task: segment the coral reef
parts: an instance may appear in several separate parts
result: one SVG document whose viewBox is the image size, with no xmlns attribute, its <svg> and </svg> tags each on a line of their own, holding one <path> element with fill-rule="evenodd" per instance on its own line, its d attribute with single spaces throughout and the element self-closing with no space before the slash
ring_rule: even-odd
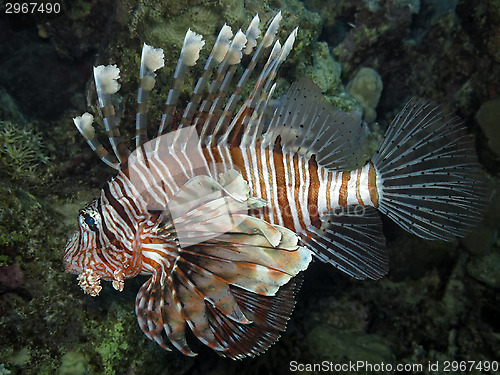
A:
<svg viewBox="0 0 500 375">
<path fill-rule="evenodd" d="M 88 374 L 88 366 L 87 361 L 81 353 L 73 351 L 74 352 L 69 352 L 63 355 L 61 359 L 61 365 L 57 371 L 57 375 L 83 375 Z"/>
<path fill-rule="evenodd" d="M 8 121 L 0 121 L 0 160 L 1 174 L 15 181 L 20 181 L 33 184 L 46 182 L 49 177 L 47 174 L 49 160 L 45 153 L 41 135 L 33 131 L 28 125 L 24 126 L 12 123 Z"/>
<path fill-rule="evenodd" d="M 479 108 L 497 102 L 500 95 L 500 7 L 497 0 L 356 0 L 352 1 L 290 0 L 184 0 L 169 3 L 161 0 L 127 0 L 123 1 L 85 0 L 72 2 L 63 16 L 39 24 L 39 28 L 14 31 L 0 18 L 5 37 L 0 42 L 4 58 L 0 62 L 0 232 L 0 373 L 23 374 L 86 373 L 93 374 L 227 374 L 284 373 L 293 359 L 301 362 L 362 360 L 425 364 L 436 360 L 497 360 L 500 349 L 500 306 L 498 268 L 500 262 L 498 177 L 500 173 L 493 122 L 485 128 L 485 121 L 497 108 Z M 134 299 L 143 280 L 129 281 L 121 294 L 105 283 L 99 298 L 83 295 L 74 276 L 64 272 L 61 259 L 67 234 L 74 230 L 74 219 L 85 202 L 94 197 L 113 172 L 101 167 L 70 121 L 87 108 L 85 90 L 93 64 L 114 63 L 122 68 L 122 99 L 119 107 L 130 133 L 134 119 L 140 45 L 144 41 L 169 51 L 151 102 L 151 119 L 159 118 L 185 30 L 190 27 L 211 42 L 224 22 L 236 27 L 245 25 L 257 12 L 264 23 L 280 9 L 284 13 L 283 34 L 299 25 L 296 47 L 279 73 L 277 97 L 285 93 L 290 83 L 303 75 L 312 77 L 333 102 L 349 110 L 358 106 L 344 87 L 363 66 L 375 69 L 385 84 L 377 109 L 377 122 L 372 127 L 382 129 L 410 95 L 425 96 L 456 109 L 476 138 L 481 161 L 491 176 L 492 200 L 484 222 L 470 236 L 455 243 L 429 242 L 407 235 L 388 221 L 384 222 L 391 262 L 389 276 L 378 282 L 356 281 L 317 261 L 307 270 L 295 311 L 281 340 L 261 357 L 240 362 L 224 360 L 199 345 L 197 358 L 187 358 L 178 353 L 165 351 L 146 339 L 135 322 Z M 201 66 L 187 79 L 186 92 L 190 90 Z M 51 66 L 41 75 L 40 66 Z"/>
<path fill-rule="evenodd" d="M 370 123 L 376 120 L 376 109 L 382 92 L 383 86 L 381 78 L 379 74 L 374 69 L 362 67 L 354 77 L 348 84 L 346 89 L 360 104 L 363 109 L 363 117 L 366 122 Z"/>
<path fill-rule="evenodd" d="M 475 116 L 476 121 L 489 140 L 488 144 L 493 152 L 499 156 L 500 156 L 500 131 L 499 133 L 500 125 L 500 97 L 497 97 L 484 102 L 481 106 Z"/>
</svg>

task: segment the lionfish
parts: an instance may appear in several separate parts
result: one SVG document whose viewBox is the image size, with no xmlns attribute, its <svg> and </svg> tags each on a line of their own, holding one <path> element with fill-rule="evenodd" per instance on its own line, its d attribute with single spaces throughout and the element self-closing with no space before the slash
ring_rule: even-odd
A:
<svg viewBox="0 0 500 375">
<path fill-rule="evenodd" d="M 333 107 L 310 80 L 300 79 L 274 109 L 271 103 L 277 71 L 292 49 L 297 30 L 293 30 L 282 46 L 276 37 L 282 12 L 273 17 L 261 39 L 258 16 L 254 17 L 245 33 L 240 30 L 233 36 L 230 26 L 223 25 L 185 109 L 177 109 L 178 100 L 188 69 L 196 64 L 204 42 L 201 35 L 187 31 L 156 137 L 148 141 L 146 128 L 149 96 L 155 84 L 156 71 L 164 65 L 163 50 L 143 44 L 136 122 L 136 150 L 131 153 L 123 143 L 118 127 L 119 119 L 113 106 L 113 96 L 119 89 L 119 69 L 114 65 L 94 67 L 95 86 L 102 118 L 114 156 L 98 141 L 89 112 L 73 119 L 77 128 L 102 161 L 119 172 L 104 187 L 98 197 L 81 210 L 78 217 L 79 229 L 70 237 L 64 252 L 65 269 L 78 275 L 79 285 L 92 296 L 99 294 L 101 280 L 111 281 L 114 289 L 123 290 L 124 280 L 140 275 L 151 275 L 138 292 L 135 308 L 139 325 L 147 337 L 169 351 L 165 338 L 185 355 L 195 356 L 186 339 L 186 324 L 197 339 L 224 357 L 241 358 L 261 354 L 279 338 L 294 307 L 300 276 L 314 257 L 358 279 L 379 279 L 388 272 L 388 260 L 379 212 L 386 215 L 407 231 L 426 239 L 452 240 L 465 235 L 479 222 L 485 206 L 485 186 L 473 143 L 462 122 L 449 111 L 424 100 L 412 99 L 393 120 L 371 161 L 367 155 L 367 134 L 359 113 L 346 113 Z M 247 98 L 241 96 L 259 63 L 263 66 Z"/>
</svg>

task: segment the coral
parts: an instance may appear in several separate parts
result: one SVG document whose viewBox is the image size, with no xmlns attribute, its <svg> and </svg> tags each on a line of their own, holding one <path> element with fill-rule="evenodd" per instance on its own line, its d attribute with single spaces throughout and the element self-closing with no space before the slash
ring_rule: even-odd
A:
<svg viewBox="0 0 500 375">
<path fill-rule="evenodd" d="M 0 121 L 0 160 L 1 174 L 13 180 L 30 184 L 36 183 L 48 178 L 46 166 L 50 159 L 44 154 L 44 147 L 42 143 L 42 136 L 36 132 L 29 126 L 22 126 L 6 121 Z"/>
<path fill-rule="evenodd" d="M 483 0 L 479 1 L 463 0 L 457 4 L 457 14 L 461 17 L 463 26 L 470 36 L 472 41 L 478 48 L 481 52 L 485 52 L 498 63 L 500 62 L 500 34 L 499 30 L 500 22 L 500 5 L 498 1 L 494 0 Z"/>
<path fill-rule="evenodd" d="M 335 61 L 329 51 L 328 46 L 325 42 L 318 42 L 313 52 L 313 59 L 314 63 L 307 73 L 321 89 L 323 93 L 327 95 L 338 94 L 339 88 L 341 85 L 341 68 L 339 63 Z"/>
<path fill-rule="evenodd" d="M 379 101 L 383 87 L 382 80 L 379 74 L 374 69 L 363 67 L 358 72 L 352 80 L 347 85 L 346 90 L 359 102 L 362 107 L 364 112 L 363 115 L 364 120 L 369 123 L 373 122 L 376 118 L 376 111 L 375 111 Z"/>
<path fill-rule="evenodd" d="M 18 263 L 13 263 L 15 264 L 9 266 L 7 265 L 0 266 L 0 293 L 2 293 L 6 290 L 13 290 L 24 284 L 25 280 L 24 275 Z"/>
<path fill-rule="evenodd" d="M 340 331 L 324 324 L 320 324 L 312 330 L 307 337 L 307 342 L 316 359 L 326 359 L 333 362 L 338 363 L 346 361 L 351 361 L 355 362 L 361 359 L 371 364 L 380 363 L 390 363 L 394 362 L 394 356 L 388 342 L 378 335 Z"/>
<path fill-rule="evenodd" d="M 124 336 L 126 330 L 122 322 L 120 320 L 108 330 L 103 330 L 102 342 L 96 348 L 96 350 L 100 355 L 103 365 L 104 371 L 106 374 L 110 374 L 114 373 L 120 361 L 121 353 L 127 352 L 128 344 Z"/>
<path fill-rule="evenodd" d="M 39 200 L 34 196 L 21 188 L 0 182 L 0 217 L 0 249 L 12 248 L 15 249 L 20 246 L 25 249 L 27 244 L 34 239 L 36 234 L 44 236 L 44 233 L 39 232 L 41 228 L 37 228 L 37 224 L 42 223 L 45 216 Z"/>
<path fill-rule="evenodd" d="M 467 266 L 467 271 L 471 276 L 480 281 L 493 288 L 500 288 L 500 250 L 496 248 L 496 250 L 482 256 L 474 258 Z"/>
<path fill-rule="evenodd" d="M 61 359 L 62 362 L 61 365 L 57 371 L 57 375 L 84 375 L 88 373 L 88 364 L 86 359 L 84 355 L 76 351 L 72 351 L 63 355 Z"/>
<path fill-rule="evenodd" d="M 489 141 L 489 146 L 493 152 L 500 156 L 500 131 L 499 133 L 500 125 L 500 97 L 496 97 L 498 98 L 491 99 L 483 103 L 476 114 L 475 119 L 485 134 Z"/>
</svg>

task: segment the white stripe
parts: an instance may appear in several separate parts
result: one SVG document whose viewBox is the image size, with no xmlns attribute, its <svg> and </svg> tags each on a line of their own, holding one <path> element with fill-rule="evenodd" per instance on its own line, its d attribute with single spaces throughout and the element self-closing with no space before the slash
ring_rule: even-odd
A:
<svg viewBox="0 0 500 375">
<path fill-rule="evenodd" d="M 330 189 L 330 205 L 332 209 L 339 207 L 339 197 L 340 189 L 342 182 L 342 172 L 334 172 L 334 174 L 332 177 L 332 181 Z"/>
<path fill-rule="evenodd" d="M 184 175 L 188 181 L 191 177 L 191 173 L 189 173 L 189 170 L 185 168 L 184 164 L 177 155 L 181 153 L 176 149 L 175 145 L 171 145 L 173 146 L 169 147 L 170 154 L 177 164 L 179 165 L 183 175 Z M 186 157 L 183 154 L 184 158 Z M 174 178 L 177 177 L 176 175 Z"/>
<path fill-rule="evenodd" d="M 131 228 L 127 224 L 124 220 L 116 211 L 111 204 L 107 199 L 103 190 L 101 196 L 103 218 L 102 218 L 109 229 L 111 231 L 116 235 L 118 230 L 118 237 L 120 240 L 125 239 L 131 240 L 134 236 Z M 116 199 L 119 204 L 123 206 L 120 201 L 121 200 L 120 195 L 117 191 L 117 184 L 110 184 L 109 187 L 110 194 Z M 127 218 L 133 223 L 135 222 L 130 216 L 128 211 L 124 210 L 127 215 Z M 114 227 L 117 230 L 113 230 Z"/>
<path fill-rule="evenodd" d="M 217 147 L 218 152 L 221 157 L 223 169 L 221 170 L 226 171 L 233 169 L 233 165 L 231 156 L 228 149 L 227 145 L 224 145 L 218 144 Z"/>
<path fill-rule="evenodd" d="M 299 204 L 302 214 L 303 221 L 307 227 L 310 225 L 310 221 L 308 207 L 308 194 L 310 178 L 309 173 L 308 162 L 304 160 L 304 158 L 299 156 L 298 160 L 300 184 L 299 193 Z M 300 226 L 296 228 L 297 232 L 303 228 Z"/>
<path fill-rule="evenodd" d="M 287 194 L 287 198 L 290 210 L 293 220 L 295 228 L 300 228 L 300 224 L 297 213 L 297 209 L 295 205 L 294 193 L 295 191 L 295 174 L 293 166 L 293 156 L 287 152 L 283 150 L 283 157 L 285 173 L 285 183 Z"/>
<path fill-rule="evenodd" d="M 135 187 L 141 197 L 146 191 L 147 191 L 155 201 L 159 207 L 164 206 L 165 199 L 161 199 L 164 193 L 159 191 L 158 187 L 151 183 L 155 181 L 151 173 L 144 163 L 135 163 L 129 166 L 129 174 L 136 178 L 131 179 L 131 183 L 135 185 Z M 139 177 L 139 181 L 135 179 Z"/>
<path fill-rule="evenodd" d="M 108 230 L 112 232 L 119 240 L 123 241 L 126 239 L 132 239 L 134 235 L 126 223 L 118 214 L 108 202 L 103 202 L 103 219 L 106 223 Z"/>
<path fill-rule="evenodd" d="M 361 170 L 359 189 L 360 195 L 363 202 L 363 204 L 373 206 L 373 204 L 370 197 L 369 184 L 369 175 L 370 163 L 367 163 Z"/>
<path fill-rule="evenodd" d="M 257 160 L 256 147 L 251 147 L 249 148 L 250 154 L 251 167 L 252 171 L 252 176 L 256 176 L 255 177 L 256 182 L 254 188 L 254 193 L 256 197 L 262 198 L 261 188 L 259 178 L 259 170 Z M 259 210 L 259 214 L 258 215 L 260 219 L 263 219 L 263 215 L 262 210 Z"/>
<path fill-rule="evenodd" d="M 355 170 L 350 172 L 350 178 L 347 184 L 347 200 L 346 200 L 348 205 L 358 204 L 359 203 L 356 195 L 357 186 L 356 188 L 358 177 L 358 170 Z"/>
<path fill-rule="evenodd" d="M 261 173 L 264 181 L 264 185 L 266 193 L 266 199 L 269 203 L 268 207 L 269 221 L 272 224 L 274 224 L 274 217 L 273 213 L 274 209 L 274 205 L 272 200 L 273 194 L 271 190 L 269 172 L 267 164 L 267 147 L 261 148 L 260 147 L 261 164 L 262 168 Z"/>
<path fill-rule="evenodd" d="M 320 216 L 326 213 L 327 209 L 327 203 L 326 201 L 327 195 L 328 171 L 324 168 L 318 165 L 318 178 L 319 182 L 318 197 L 318 205 L 317 209 Z"/>
<path fill-rule="evenodd" d="M 123 203 L 131 213 L 132 217 L 137 221 L 141 220 L 144 216 L 145 210 L 144 212 L 145 203 L 142 199 L 138 199 L 135 197 L 140 197 L 135 190 L 134 186 L 133 186 L 128 178 L 124 174 L 120 173 L 115 180 L 110 181 L 110 183 L 116 183 L 119 188 L 118 180 L 122 183 L 122 194 L 124 198 Z"/>
<path fill-rule="evenodd" d="M 284 223 L 281 210 L 278 199 L 278 188 L 275 164 L 274 159 L 274 153 L 270 148 L 266 148 L 270 166 L 271 166 L 272 188 L 273 213 L 275 209 L 278 219 L 278 224 L 282 226 Z"/>
<path fill-rule="evenodd" d="M 243 159 L 245 171 L 244 170 L 244 175 L 247 177 L 247 181 L 251 192 L 253 193 L 255 191 L 253 178 L 254 180 L 254 175 L 252 174 L 250 163 L 248 156 L 248 151 L 249 147 L 254 147 L 255 145 L 254 144 L 247 147 L 248 146 L 242 147 L 240 144 L 240 151 Z"/>
</svg>

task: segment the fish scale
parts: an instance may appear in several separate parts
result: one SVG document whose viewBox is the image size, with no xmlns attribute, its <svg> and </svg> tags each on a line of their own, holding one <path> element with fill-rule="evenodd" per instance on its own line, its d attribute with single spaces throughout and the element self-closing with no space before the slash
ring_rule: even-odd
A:
<svg viewBox="0 0 500 375">
<path fill-rule="evenodd" d="M 67 270 L 78 275 L 79 286 L 94 297 L 101 291 L 101 279 L 111 281 L 114 289 L 123 290 L 125 280 L 141 274 L 151 276 L 136 295 L 136 310 L 139 326 L 147 336 L 168 351 L 175 347 L 186 355 L 194 356 L 185 333 L 189 328 L 198 340 L 223 356 L 238 359 L 261 354 L 279 338 L 293 309 L 302 271 L 306 270 L 313 256 L 358 279 L 379 279 L 388 272 L 388 260 L 380 213 L 386 215 L 406 230 L 423 238 L 451 240 L 467 234 L 480 220 L 487 204 L 484 178 L 473 145 L 462 122 L 448 110 L 425 100 L 412 99 L 393 120 L 374 156 L 370 159 L 366 130 L 358 112 L 346 113 L 334 107 L 324 99 L 319 88 L 307 78 L 294 83 L 269 122 L 263 117 L 274 91 L 277 71 L 292 49 L 298 29 L 293 30 L 283 44 L 274 40 L 282 17 L 278 12 L 261 38 L 258 15 L 254 17 L 246 31 L 233 32 L 229 26 L 223 25 L 187 105 L 178 109 L 179 94 L 190 68 L 196 64 L 205 43 L 201 36 L 188 29 L 156 136 L 148 140 L 148 99 L 155 84 L 157 71 L 164 65 L 162 50 L 144 44 L 141 58 L 136 123 L 136 150 L 130 153 L 121 137 L 112 96 L 120 89 L 118 66 L 110 65 L 93 68 L 99 105 L 112 153 L 98 140 L 89 112 L 74 119 L 75 125 L 101 160 L 119 173 L 104 186 L 99 197 L 79 212 L 79 226 L 66 245 L 63 261 Z M 247 98 L 240 97 L 253 74 L 257 79 Z M 257 68 L 268 55 L 259 73 Z M 237 74 L 246 60 L 242 75 Z"/>
</svg>

